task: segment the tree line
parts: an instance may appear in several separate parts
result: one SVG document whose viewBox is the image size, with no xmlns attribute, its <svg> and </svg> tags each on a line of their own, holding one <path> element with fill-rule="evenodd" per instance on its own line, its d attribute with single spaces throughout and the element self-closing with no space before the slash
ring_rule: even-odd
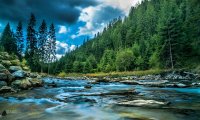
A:
<svg viewBox="0 0 200 120">
<path fill-rule="evenodd" d="M 37 31 L 36 28 L 36 18 L 34 14 L 31 14 L 27 27 L 26 32 L 26 39 L 25 39 L 23 31 L 23 25 L 21 21 L 20 20 L 18 24 L 15 32 L 11 30 L 10 24 L 8 23 L 5 28 L 1 36 L 0 43 L 0 47 L 1 51 L 5 51 L 11 54 L 15 54 L 19 57 L 20 61 L 25 60 L 26 60 L 28 65 L 29 65 L 31 70 L 34 71 L 48 72 L 48 68 L 50 64 L 56 60 L 56 39 L 55 28 L 53 23 L 50 25 L 49 30 L 45 20 L 43 20 Z"/>
<path fill-rule="evenodd" d="M 163 69 L 186 68 L 193 68 L 200 64 L 200 60 L 200 2 L 197 0 L 144 0 L 136 6 L 131 8 L 129 15 L 123 19 L 120 17 L 111 21 L 104 29 L 102 33 L 97 33 L 94 38 L 86 42 L 81 46 L 74 51 L 68 53 L 58 61 L 54 63 L 54 66 L 57 66 L 54 74 L 64 71 L 65 72 L 80 72 L 84 73 L 97 72 L 124 71 L 156 69 L 156 68 Z"/>
</svg>

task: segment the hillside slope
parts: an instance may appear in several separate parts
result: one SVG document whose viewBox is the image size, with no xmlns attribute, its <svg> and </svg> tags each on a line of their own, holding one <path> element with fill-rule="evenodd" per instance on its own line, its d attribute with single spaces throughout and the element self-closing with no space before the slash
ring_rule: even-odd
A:
<svg viewBox="0 0 200 120">
<path fill-rule="evenodd" d="M 158 68 L 162 69 L 187 68 L 193 68 L 199 65 L 200 53 L 200 28 L 199 30 L 200 22 L 200 2 L 197 0 L 155 0 L 147 1 L 149 0 L 144 0 L 141 4 L 131 8 L 129 15 L 124 19 L 119 18 L 115 19 L 109 23 L 102 33 L 97 33 L 93 39 L 86 42 L 76 50 L 67 54 L 57 62 L 53 64 L 50 71 L 55 74 L 61 72 L 61 71 L 70 72 L 86 73 L 95 72 L 126 71 L 139 70 L 144 70 Z"/>
</svg>

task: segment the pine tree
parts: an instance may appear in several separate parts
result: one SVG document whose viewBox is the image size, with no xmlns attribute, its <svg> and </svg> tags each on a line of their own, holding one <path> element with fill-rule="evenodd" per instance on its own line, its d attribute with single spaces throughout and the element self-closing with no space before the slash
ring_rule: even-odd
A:
<svg viewBox="0 0 200 120">
<path fill-rule="evenodd" d="M 50 26 L 48 36 L 48 40 L 46 41 L 45 48 L 45 56 L 46 54 L 45 58 L 45 62 L 48 63 L 48 74 L 50 71 L 49 72 L 50 63 L 51 63 L 55 61 L 56 61 L 56 37 L 54 24 L 52 23 Z"/>
<path fill-rule="evenodd" d="M 34 68 L 34 64 L 33 64 L 35 60 L 33 56 L 36 56 L 37 49 L 37 37 L 35 28 L 36 24 L 36 19 L 34 15 L 35 14 L 31 14 L 31 15 L 27 29 L 27 46 L 26 53 L 25 57 L 26 57 L 29 64 L 32 69 Z M 34 57 L 36 58 L 38 57 Z"/>
<path fill-rule="evenodd" d="M 15 38 L 16 36 L 17 46 L 17 51 L 19 59 L 22 60 L 24 49 L 24 43 L 23 30 L 22 23 L 21 20 L 18 24 L 16 31 Z"/>
<path fill-rule="evenodd" d="M 11 53 L 17 54 L 17 49 L 16 38 L 15 40 L 14 35 L 10 28 L 10 24 L 8 23 L 5 28 L 2 35 L 1 39 L 0 43 L 1 41 L 1 46 L 3 47 L 6 52 Z"/>
<path fill-rule="evenodd" d="M 56 60 L 56 37 L 54 24 L 53 23 L 50 25 L 49 36 L 49 40 L 51 40 L 50 49 L 51 59 L 50 57 L 50 62 L 52 62 Z"/>
<path fill-rule="evenodd" d="M 163 48 L 162 46 L 161 54 L 162 60 L 166 62 L 165 66 L 171 66 L 171 67 L 173 70 L 177 59 L 178 49 L 180 49 L 180 45 L 179 42 L 181 41 L 179 41 L 181 37 L 180 35 L 181 35 L 179 26 L 177 22 L 177 19 L 175 18 L 171 18 L 168 22 L 161 30 L 161 34 L 162 38 L 164 41 Z"/>
<path fill-rule="evenodd" d="M 42 66 L 45 61 L 45 44 L 48 38 L 48 34 L 47 27 L 45 20 L 43 20 L 41 26 L 39 27 L 38 40 L 38 49 L 39 61 L 41 68 L 41 72 L 43 72 L 42 67 L 44 66 Z"/>
</svg>

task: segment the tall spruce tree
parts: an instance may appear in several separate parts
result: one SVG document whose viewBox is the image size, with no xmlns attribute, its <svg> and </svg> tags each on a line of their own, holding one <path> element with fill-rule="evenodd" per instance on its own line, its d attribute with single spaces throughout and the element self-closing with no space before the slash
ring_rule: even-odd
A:
<svg viewBox="0 0 200 120">
<path fill-rule="evenodd" d="M 18 24 L 16 31 L 15 37 L 17 42 L 17 51 L 19 59 L 22 60 L 24 49 L 24 44 L 23 29 L 21 20 Z"/>
<path fill-rule="evenodd" d="M 56 60 L 56 37 L 54 24 L 53 23 L 50 25 L 49 36 L 49 40 L 51 40 L 50 49 L 51 59 L 50 57 L 50 62 L 52 62 Z"/>
<path fill-rule="evenodd" d="M 45 56 L 46 54 L 45 59 L 46 63 L 48 63 L 48 74 L 50 71 L 49 72 L 50 65 L 51 63 L 55 61 L 56 61 L 56 37 L 54 24 L 52 23 L 50 26 L 48 36 L 48 40 L 46 41 L 45 48 Z"/>
<path fill-rule="evenodd" d="M 45 53 L 46 55 L 45 50 L 45 43 L 46 43 L 48 38 L 48 34 L 46 22 L 47 21 L 43 20 L 41 26 L 39 27 L 38 40 L 38 54 L 37 52 L 38 56 L 39 60 L 38 59 L 41 68 L 41 72 L 43 72 L 43 71 L 42 67 L 45 61 Z"/>
<path fill-rule="evenodd" d="M 27 31 L 27 45 L 26 54 L 25 56 L 28 62 L 28 63 L 33 70 L 34 68 L 35 59 L 38 57 L 36 57 L 37 45 L 37 37 L 35 28 L 36 24 L 36 19 L 34 15 L 35 14 L 31 14 L 31 16 L 28 24 Z"/>
</svg>

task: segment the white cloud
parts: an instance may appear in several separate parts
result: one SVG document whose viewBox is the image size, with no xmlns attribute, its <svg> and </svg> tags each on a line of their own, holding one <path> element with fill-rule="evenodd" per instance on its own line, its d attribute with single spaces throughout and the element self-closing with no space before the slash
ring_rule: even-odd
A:
<svg viewBox="0 0 200 120">
<path fill-rule="evenodd" d="M 98 0 L 101 4 L 97 6 L 91 6 L 83 9 L 79 18 L 79 21 L 85 22 L 86 24 L 85 26 L 79 27 L 79 30 L 77 35 L 73 35 L 72 38 L 75 38 L 84 35 L 88 35 L 92 36 L 98 32 L 101 32 L 106 25 L 107 25 L 109 21 L 117 17 L 122 16 L 128 15 L 129 11 L 131 7 L 136 5 L 138 3 L 142 1 L 143 0 Z M 115 13 L 113 13 L 109 11 L 108 10 L 112 10 L 110 9 L 109 9 L 106 11 L 106 7 L 108 7 L 113 8 Z M 118 13 L 116 15 L 116 10 L 121 10 L 122 12 L 122 14 Z M 102 17 L 103 16 L 105 17 Z"/>
<path fill-rule="evenodd" d="M 77 38 L 77 35 L 72 35 L 71 38 L 73 39 Z"/>
<path fill-rule="evenodd" d="M 76 46 L 75 45 L 71 45 L 70 47 L 70 51 L 72 51 L 76 49 Z"/>
<path fill-rule="evenodd" d="M 68 31 L 66 27 L 64 26 L 59 26 L 59 34 L 66 34 Z"/>
<path fill-rule="evenodd" d="M 128 15 L 129 11 L 132 6 L 134 6 L 142 1 L 143 0 L 99 0 L 102 1 L 103 4 L 117 8 L 118 8 L 124 11 L 125 14 Z"/>
<path fill-rule="evenodd" d="M 72 51 L 76 49 L 76 46 L 74 45 L 70 45 L 64 42 L 56 41 L 56 57 L 59 59 L 63 56 L 68 52 Z"/>
<path fill-rule="evenodd" d="M 103 30 L 104 26 L 105 28 L 105 23 L 102 23 L 102 21 L 98 21 L 100 22 L 99 24 L 96 20 L 95 22 L 96 16 L 99 14 L 97 14 L 103 7 L 104 6 L 100 5 L 96 7 L 94 7 L 90 6 L 90 7 L 83 9 L 81 14 L 79 18 L 79 21 L 85 22 L 86 24 L 85 26 L 81 27 L 79 27 L 79 31 L 77 36 L 75 37 L 78 37 L 82 35 L 93 35 L 102 30 Z"/>
</svg>

